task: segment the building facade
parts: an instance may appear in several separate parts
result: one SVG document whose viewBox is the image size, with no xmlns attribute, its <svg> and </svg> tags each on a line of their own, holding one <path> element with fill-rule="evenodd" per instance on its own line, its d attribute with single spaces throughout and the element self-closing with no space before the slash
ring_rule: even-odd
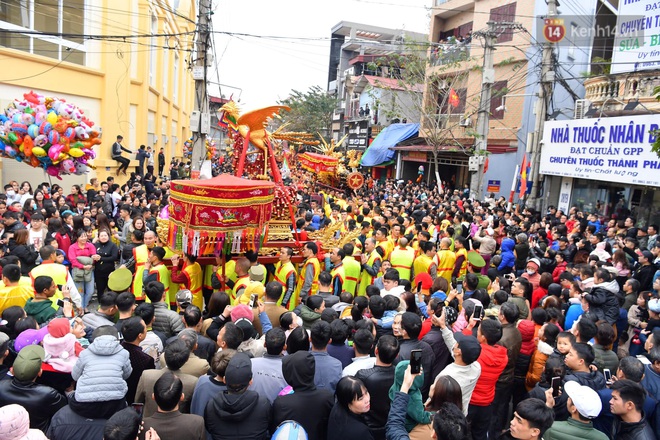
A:
<svg viewBox="0 0 660 440">
<path fill-rule="evenodd" d="M 0 105 L 4 108 L 15 99 L 20 99 L 31 90 L 49 96 L 59 97 L 78 106 L 103 132 L 103 143 L 95 147 L 96 159 L 92 162 L 97 169 L 85 176 L 64 176 L 64 184 L 81 184 L 93 177 L 101 179 L 115 173 L 118 164 L 111 157 L 111 147 L 117 135 L 123 135 L 125 147 L 135 151 L 141 145 L 151 146 L 157 152 L 163 148 L 168 166 L 171 157 L 180 156 L 183 143 L 189 136 L 189 114 L 193 107 L 194 83 L 188 69 L 193 41 L 197 11 L 194 0 L 183 0 L 176 2 L 154 2 L 147 0 L 55 0 L 47 2 L 24 0 L 13 2 L 3 2 L 0 8 L 0 25 L 9 31 L 0 35 L 0 54 L 12 68 L 0 73 Z M 13 180 L 46 181 L 43 171 L 5 158 L 2 162 L 3 183 Z"/>
<path fill-rule="evenodd" d="M 334 113 L 331 136 L 336 140 L 348 133 L 347 148 L 365 150 L 371 140 L 385 127 L 392 123 L 404 122 L 419 122 L 419 111 L 410 101 L 410 91 L 399 82 L 400 72 L 395 68 L 387 67 L 387 60 L 396 57 L 404 57 L 415 43 L 425 43 L 428 37 L 423 34 L 343 21 L 332 27 L 331 51 L 328 78 L 328 92 L 338 97 L 338 107 Z M 421 95 L 421 85 L 415 89 Z"/>
<path fill-rule="evenodd" d="M 586 212 L 593 212 L 607 218 L 625 219 L 626 215 L 635 218 L 640 226 L 660 223 L 660 181 L 657 177 L 660 169 L 660 157 L 650 149 L 655 139 L 654 131 L 660 124 L 657 117 L 660 107 L 653 90 L 660 85 L 660 56 L 652 43 L 653 32 L 647 32 L 647 36 L 640 35 L 639 47 L 629 46 L 625 41 L 634 41 L 638 35 L 601 36 L 593 40 L 593 53 L 589 75 L 584 79 L 585 97 L 577 103 L 572 119 L 550 124 L 544 133 L 541 166 L 547 182 L 546 204 L 554 205 L 565 212 L 574 206 Z M 629 29 L 625 21 L 644 16 L 650 1 L 618 3 L 618 11 L 605 1 L 599 4 L 595 22 L 602 27 L 610 24 L 619 29 Z M 587 127 L 595 136 L 584 137 Z M 566 135 L 573 149 L 567 148 Z"/>
<path fill-rule="evenodd" d="M 432 150 L 437 147 L 440 177 L 451 187 L 461 188 L 470 182 L 469 159 L 475 144 L 476 126 L 483 79 L 484 39 L 478 35 L 489 28 L 488 22 L 495 22 L 496 37 L 493 59 L 492 95 L 489 110 L 489 130 L 487 140 L 488 167 L 482 179 L 482 192 L 508 197 L 513 183 L 519 177 L 515 174 L 516 164 L 521 164 L 523 156 L 527 153 L 529 157 L 535 131 L 535 109 L 540 80 L 544 17 L 548 14 L 546 2 L 529 2 L 502 0 L 435 0 L 432 9 L 430 28 L 430 62 L 425 89 L 427 102 L 437 102 L 436 114 L 424 114 L 420 136 L 431 136 L 430 131 L 444 130 L 442 137 L 447 140 L 443 145 L 429 146 L 409 152 L 411 161 L 421 161 L 419 151 L 427 151 L 428 172 L 432 172 Z M 588 61 L 588 53 L 568 44 L 555 49 L 555 64 L 562 66 L 557 68 L 557 78 L 561 76 L 566 87 L 555 87 L 548 113 L 552 113 L 560 108 L 571 117 L 575 99 L 582 97 L 584 92 L 579 73 Z M 593 15 L 575 12 L 592 8 L 587 1 L 577 4 L 577 0 L 562 2 L 561 14 L 568 17 L 579 16 L 580 23 Z M 452 91 L 458 96 L 458 105 L 448 106 L 448 96 Z M 504 27 L 501 23 L 516 23 L 513 28 Z"/>
</svg>

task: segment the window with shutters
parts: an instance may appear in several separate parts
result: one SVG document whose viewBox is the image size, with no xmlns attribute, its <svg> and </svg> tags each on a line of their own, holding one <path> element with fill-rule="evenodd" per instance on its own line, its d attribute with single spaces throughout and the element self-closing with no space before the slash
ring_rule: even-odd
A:
<svg viewBox="0 0 660 440">
<path fill-rule="evenodd" d="M 509 4 L 494 8 L 490 10 L 490 20 L 497 23 L 508 22 L 515 22 L 516 2 L 514 2 Z M 512 41 L 513 37 L 513 30 L 508 28 L 496 27 L 496 30 L 499 35 L 495 43 L 499 43 Z"/>
</svg>

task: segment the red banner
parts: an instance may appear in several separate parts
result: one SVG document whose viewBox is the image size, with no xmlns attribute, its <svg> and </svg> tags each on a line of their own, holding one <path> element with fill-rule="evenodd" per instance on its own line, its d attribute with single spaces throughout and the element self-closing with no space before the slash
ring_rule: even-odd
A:
<svg viewBox="0 0 660 440">
<path fill-rule="evenodd" d="M 331 173 L 335 173 L 338 162 L 338 159 L 333 157 L 312 153 L 306 152 L 299 155 L 297 159 L 302 168 L 311 172 L 318 173 L 322 172 Z"/>
<path fill-rule="evenodd" d="M 234 230 L 250 227 L 261 227 L 270 220 L 275 189 L 275 184 L 268 181 L 256 181 L 244 179 L 228 175 L 221 175 L 212 179 L 202 180 L 176 180 L 172 182 L 170 190 L 170 220 L 187 229 L 205 231 L 225 231 Z"/>
</svg>

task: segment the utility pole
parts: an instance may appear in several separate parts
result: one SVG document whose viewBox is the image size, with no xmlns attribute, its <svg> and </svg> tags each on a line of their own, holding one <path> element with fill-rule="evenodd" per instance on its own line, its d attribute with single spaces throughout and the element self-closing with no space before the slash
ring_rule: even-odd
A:
<svg viewBox="0 0 660 440">
<path fill-rule="evenodd" d="M 483 161 L 483 154 L 487 149 L 487 143 L 489 131 L 490 103 L 491 105 L 492 86 L 494 82 L 494 53 L 497 36 L 496 27 L 497 23 L 489 21 L 487 30 L 482 32 L 475 32 L 472 37 L 484 37 L 484 55 L 482 75 L 482 86 L 476 127 L 477 137 L 475 144 L 474 156 L 470 158 L 471 163 L 478 160 L 477 171 L 472 174 L 470 187 L 472 193 L 477 200 L 482 200 L 482 186 L 484 162 Z"/>
<path fill-rule="evenodd" d="M 541 84 L 538 94 L 535 111 L 536 113 L 534 131 L 532 134 L 532 143 L 527 145 L 526 154 L 531 153 L 531 176 L 532 188 L 527 204 L 536 209 L 541 209 L 541 204 L 543 200 L 539 195 L 540 179 L 539 173 L 541 150 L 541 139 L 543 135 L 544 125 L 547 116 L 548 102 L 552 95 L 555 78 L 555 72 L 553 66 L 553 58 L 554 44 L 545 41 L 542 49 Z M 548 8 L 547 18 L 551 19 L 557 16 L 557 7 L 558 5 L 556 0 L 547 0 Z"/>
<path fill-rule="evenodd" d="M 206 155 L 206 136 L 210 131 L 210 112 L 209 99 L 207 87 L 207 53 L 211 36 L 209 22 L 211 18 L 211 0 L 199 0 L 199 4 L 198 19 L 196 27 L 197 34 L 196 57 L 195 64 L 193 67 L 193 77 L 195 81 L 195 109 L 191 115 L 191 129 L 193 132 L 193 140 L 191 172 L 191 178 L 195 179 L 199 178 L 201 167 Z"/>
</svg>

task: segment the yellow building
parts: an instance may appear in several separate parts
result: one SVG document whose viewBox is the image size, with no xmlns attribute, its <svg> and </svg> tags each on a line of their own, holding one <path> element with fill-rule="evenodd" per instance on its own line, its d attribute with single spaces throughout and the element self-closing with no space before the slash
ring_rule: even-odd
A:
<svg viewBox="0 0 660 440">
<path fill-rule="evenodd" d="M 109 175 L 115 175 L 118 163 L 111 158 L 111 147 L 117 135 L 123 135 L 125 148 L 136 151 L 141 144 L 152 147 L 156 153 L 163 147 L 167 166 L 172 156 L 181 156 L 183 143 L 189 136 L 189 116 L 194 104 L 194 82 L 188 67 L 193 55 L 195 23 L 197 12 L 194 0 L 165 1 L 134 0 L 16 0 L 0 4 L 0 28 L 10 30 L 0 33 L 0 54 L 4 67 L 0 73 L 0 106 L 4 109 L 13 99 L 20 99 L 31 90 L 49 96 L 59 97 L 78 106 L 103 132 L 103 143 L 94 148 L 97 157 L 93 162 L 97 168 L 85 176 L 65 176 L 62 183 L 68 192 L 70 184 L 83 184 L 93 176 L 102 180 Z M 34 184 L 48 179 L 44 172 L 5 158 L 2 162 L 2 182 L 28 180 Z M 120 175 L 119 182 L 127 179 Z"/>
</svg>

